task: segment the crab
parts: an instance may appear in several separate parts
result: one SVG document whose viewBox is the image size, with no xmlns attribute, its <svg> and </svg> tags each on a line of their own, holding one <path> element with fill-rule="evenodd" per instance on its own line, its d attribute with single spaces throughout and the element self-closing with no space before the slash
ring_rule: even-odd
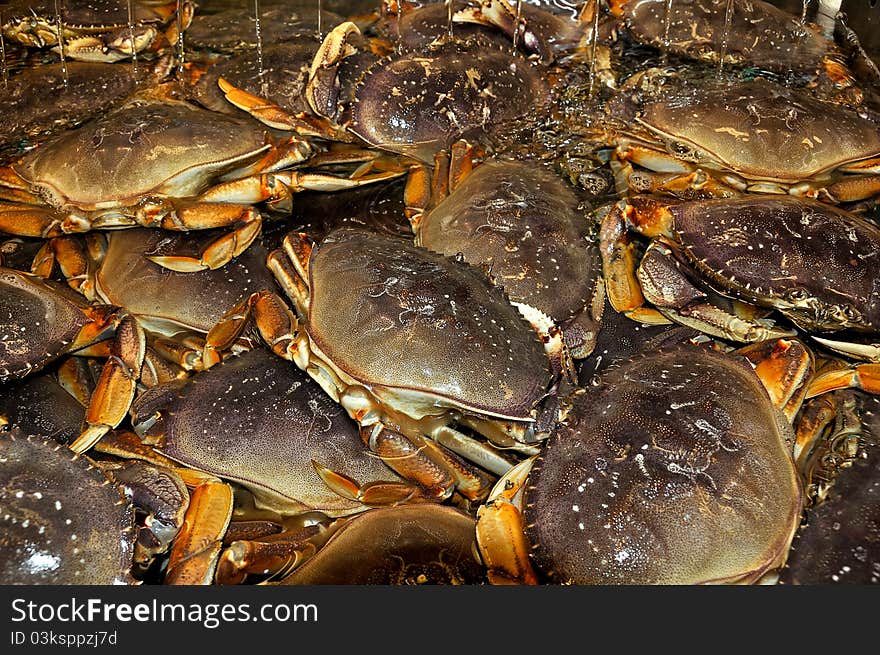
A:
<svg viewBox="0 0 880 655">
<path fill-rule="evenodd" d="M 140 398 L 134 409 L 134 426 L 155 449 L 178 463 L 242 485 L 253 494 L 257 509 L 268 509 L 285 516 L 317 511 L 334 518 L 366 510 L 366 503 L 400 502 L 419 492 L 413 485 L 405 485 L 387 466 L 364 450 L 356 425 L 304 372 L 290 366 L 267 349 L 259 347 L 228 359 L 180 385 L 172 384 L 166 389 L 154 388 L 149 398 Z M 361 499 L 343 498 L 326 486 L 313 461 L 368 481 L 367 489 Z"/>
<path fill-rule="evenodd" d="M 482 268 L 491 281 L 504 289 L 511 301 L 541 336 L 549 355 L 559 371 L 565 371 L 569 378 L 575 378 L 572 357 L 579 359 L 589 355 L 595 342 L 604 298 L 601 277 L 601 259 L 589 220 L 574 189 L 552 171 L 532 162 L 492 158 L 485 159 L 474 167 L 473 150 L 466 141 L 455 143 L 448 158 L 443 155 L 435 159 L 433 178 L 429 186 L 426 170 L 410 177 L 407 189 L 407 201 L 416 244 L 448 256 L 459 256 L 472 265 Z"/>
<path fill-rule="evenodd" d="M 69 285 L 90 300 L 122 307 L 137 320 L 148 336 L 148 353 L 163 357 L 168 365 L 182 367 L 186 372 L 202 369 L 201 355 L 205 345 L 205 335 L 227 310 L 244 297 L 259 290 L 276 288 L 274 279 L 264 264 L 269 251 L 258 241 L 220 268 L 184 273 L 171 270 L 162 264 L 198 256 L 206 244 L 216 238 L 215 233 L 176 233 L 157 229 L 136 228 L 107 234 L 91 233 L 84 238 L 73 235 L 48 240 L 34 258 L 32 270 L 45 278 L 52 276 L 57 264 Z M 235 344 L 232 353 L 252 344 L 249 340 L 243 340 L 242 344 Z M 150 357 L 151 365 L 161 367 L 162 363 Z"/>
<path fill-rule="evenodd" d="M 38 434 L 47 436 L 62 444 L 69 444 L 81 434 L 91 390 L 83 394 L 79 393 L 76 371 L 83 358 L 68 358 L 54 371 L 46 371 L 0 385 L 0 424 L 14 425 L 29 434 Z"/>
<path fill-rule="evenodd" d="M 880 240 L 878 228 L 864 218 L 834 206 L 800 197 L 752 196 L 735 199 L 713 199 L 672 204 L 651 196 L 637 196 L 618 202 L 602 223 L 600 237 L 606 290 L 616 311 L 637 312 L 646 299 L 664 316 L 712 335 L 743 343 L 792 334 L 787 328 L 770 324 L 765 318 L 740 317 L 715 305 L 710 297 L 712 291 L 751 304 L 776 310 L 807 333 L 840 331 L 847 328 L 873 334 L 880 326 L 877 285 L 880 274 L 875 256 Z M 634 276 L 634 246 L 628 235 L 630 229 L 652 239 Z M 823 344 L 836 343 L 837 349 L 859 351 L 859 347 L 825 338 Z"/>
<path fill-rule="evenodd" d="M 589 21 L 563 14 L 553 13 L 550 6 L 523 3 L 518 7 L 506 0 L 479 0 L 475 2 L 456 1 L 451 3 L 438 2 L 419 5 L 394 1 L 382 2 L 383 18 L 374 29 L 388 37 L 398 49 L 417 50 L 451 36 L 459 41 L 475 37 L 482 37 L 501 47 L 509 47 L 511 42 L 526 55 L 537 59 L 543 64 L 548 64 L 585 50 L 591 35 Z"/>
<path fill-rule="evenodd" d="M 804 472 L 813 502 L 807 510 L 804 522 L 794 540 L 786 565 L 780 574 L 779 584 L 877 584 L 880 580 L 880 554 L 878 550 L 877 484 L 878 464 L 878 417 L 880 413 L 880 398 L 860 392 L 846 391 L 823 395 L 818 401 L 830 404 L 829 430 L 819 430 L 820 439 L 804 445 Z"/>
<path fill-rule="evenodd" d="M 130 584 L 134 538 L 134 516 L 132 506 L 119 488 L 84 456 L 79 456 L 49 438 L 27 435 L 16 428 L 8 432 L 0 431 L 0 516 L 0 580 L 4 584 Z"/>
<path fill-rule="evenodd" d="M 418 247 L 408 240 L 355 228 L 334 229 L 314 248 L 305 235 L 289 234 L 283 249 L 270 254 L 269 266 L 296 307 L 296 317 L 275 293 L 256 294 L 228 313 L 207 337 L 222 347 L 226 339 L 233 339 L 253 321 L 271 350 L 304 370 L 361 425 L 363 439 L 403 478 L 422 480 L 428 494 L 444 500 L 456 490 L 469 499 L 480 499 L 489 488 L 486 476 L 446 450 L 450 449 L 496 475 L 509 469 L 512 462 L 495 448 L 471 438 L 453 427 L 454 423 L 476 430 L 498 446 L 529 451 L 546 430 L 540 407 L 554 384 L 550 363 L 536 334 L 497 288 L 478 271 L 468 265 Z"/>
<path fill-rule="evenodd" d="M 186 44 L 188 49 L 198 51 L 195 56 L 205 52 L 214 57 L 219 54 L 236 56 L 245 53 L 253 53 L 259 48 L 255 37 L 254 6 L 239 5 L 221 9 L 210 13 L 196 13 L 186 32 Z M 296 42 L 318 34 L 318 14 L 314 3 L 306 0 L 286 0 L 282 2 L 260 2 L 260 37 L 264 52 L 277 45 Z M 321 12 L 321 28 L 325 33 L 344 20 L 342 16 L 328 9 L 325 2 Z"/>
<path fill-rule="evenodd" d="M 434 44 L 415 51 L 396 53 L 380 59 L 369 48 L 356 24 L 347 20 L 328 32 L 311 63 L 305 95 L 313 120 L 323 121 L 324 137 L 335 140 L 361 142 L 371 147 L 396 153 L 425 162 L 431 162 L 435 153 L 461 137 L 490 134 L 504 129 L 505 124 L 522 115 L 521 99 L 528 99 L 530 112 L 542 111 L 550 89 L 541 68 L 525 59 L 484 41 L 452 41 Z M 234 104 L 256 115 L 271 112 L 274 118 L 290 113 L 258 96 L 250 95 L 221 79 L 220 86 Z"/>
<path fill-rule="evenodd" d="M 0 344 L 0 383 L 20 378 L 40 369 L 57 358 L 76 351 L 83 355 L 86 348 L 101 340 L 112 336 L 109 353 L 86 413 L 86 430 L 69 446 L 76 452 L 84 452 L 100 437 L 123 420 L 133 399 L 145 354 L 144 334 L 136 320 L 113 306 L 88 304 L 64 286 L 12 269 L 0 268 L 0 313 L 7 321 L 1 326 L 4 337 Z"/>
<path fill-rule="evenodd" d="M 79 62 L 55 63 L 26 68 L 9 79 L 0 98 L 0 112 L 5 118 L 0 128 L 0 154 L 19 154 L 67 128 L 74 127 L 119 105 L 140 86 L 159 80 L 167 70 L 166 61 L 153 67 L 140 66 L 136 71 L 131 64 L 122 63 L 118 64 Z"/>
<path fill-rule="evenodd" d="M 108 115 L 92 121 L 29 153 L 11 166 L 0 169 L 0 209 L 0 231 L 23 236 L 53 237 L 96 229 L 118 229 L 138 225 L 181 231 L 233 226 L 233 230 L 210 243 L 198 257 L 162 260 L 166 266 L 185 271 L 217 268 L 245 250 L 260 232 L 261 216 L 251 204 L 266 201 L 275 209 L 289 208 L 292 193 L 303 189 L 338 190 L 400 175 L 399 171 L 371 173 L 357 171 L 353 178 L 290 169 L 306 160 L 314 150 L 307 142 L 292 136 L 277 144 L 259 123 L 208 111 L 167 96 L 168 89 L 142 95 Z M 77 166 L 58 166 L 59 161 L 77 161 Z"/>
<path fill-rule="evenodd" d="M 373 509 L 341 522 L 334 530 L 325 545 L 277 584 L 284 585 L 352 585 L 442 585 L 482 584 L 485 580 L 485 569 L 473 550 L 475 521 L 472 517 L 457 509 L 440 505 L 426 504 Z"/>
<path fill-rule="evenodd" d="M 776 340 L 752 349 L 749 359 L 690 344 L 641 354 L 603 371 L 599 385 L 572 393 L 561 426 L 543 445 L 539 454 L 520 463 L 498 482 L 488 502 L 478 511 L 477 541 L 492 583 L 648 584 L 754 583 L 770 577 L 783 565 L 803 511 L 803 490 L 791 451 L 794 435 L 785 408 L 793 415 L 812 369 L 812 353 L 797 341 Z"/>
<path fill-rule="evenodd" d="M 662 95 L 640 99 L 623 92 L 610 102 L 611 113 L 624 118 L 613 120 L 606 136 L 615 149 L 613 154 L 620 190 L 665 192 L 682 197 L 729 197 L 741 192 L 796 195 L 816 198 L 831 203 L 848 203 L 869 199 L 880 193 L 880 124 L 875 117 L 833 102 L 817 99 L 805 91 L 789 88 L 759 77 L 753 81 L 718 85 L 706 83 L 696 87 L 674 86 L 661 88 Z"/>
<path fill-rule="evenodd" d="M 846 55 L 816 25 L 802 21 L 797 17 L 763 0 L 706 0 L 702 2 L 668 2 L 664 0 L 607 0 L 609 17 L 603 23 L 603 33 L 624 34 L 631 40 L 657 48 L 663 52 L 721 65 L 750 66 L 789 75 L 796 74 L 812 79 L 822 74 L 839 86 L 850 86 L 852 77 L 846 65 Z M 597 0 L 590 0 L 587 12 L 600 11 Z"/>
<path fill-rule="evenodd" d="M 236 520 L 254 516 L 278 517 L 287 524 L 290 517 L 307 516 L 333 519 L 364 511 L 370 506 L 414 502 L 425 497 L 421 487 L 403 480 L 365 448 L 356 425 L 309 376 L 260 346 L 233 357 L 183 383 L 155 387 L 141 396 L 133 408 L 133 423 L 147 444 L 154 444 L 155 450 L 181 465 L 233 483 L 247 491 L 255 507 L 236 513 Z M 301 547 L 296 536 L 285 532 L 270 539 L 248 539 L 223 550 L 218 561 L 217 579 L 222 583 L 237 582 L 251 574 L 275 574 L 290 565 L 288 560 Z"/>
<path fill-rule="evenodd" d="M 65 57 L 77 60 L 110 63 L 160 49 L 177 42 L 180 29 L 186 30 L 192 19 L 195 5 L 187 0 L 159 0 L 155 2 L 147 0 L 67 0 L 61 5 L 50 0 L 13 0 L 4 13 L 3 32 L 7 37 L 27 46 L 39 48 L 51 47 Z"/>
<path fill-rule="evenodd" d="M 140 573 L 148 578 L 158 576 L 158 582 L 171 585 L 207 585 L 213 581 L 225 534 L 231 522 L 233 511 L 233 490 L 229 484 L 203 471 L 181 466 L 141 441 L 133 432 L 123 430 L 110 432 L 95 445 L 93 452 L 113 458 L 98 462 L 137 503 L 140 514 L 144 514 L 143 527 L 139 526 L 135 559 Z M 158 572 L 147 570 L 157 568 L 154 561 L 160 559 Z M 151 534 L 142 528 L 150 528 Z"/>
</svg>

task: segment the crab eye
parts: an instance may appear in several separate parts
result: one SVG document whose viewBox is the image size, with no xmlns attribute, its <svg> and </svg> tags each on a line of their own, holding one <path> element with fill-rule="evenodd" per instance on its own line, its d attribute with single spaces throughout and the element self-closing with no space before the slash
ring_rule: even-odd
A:
<svg viewBox="0 0 880 655">
<path fill-rule="evenodd" d="M 696 150 L 691 146 L 682 142 L 676 141 L 671 141 L 668 146 L 669 150 L 675 157 L 685 161 L 689 161 L 696 162 L 699 158 Z"/>
</svg>

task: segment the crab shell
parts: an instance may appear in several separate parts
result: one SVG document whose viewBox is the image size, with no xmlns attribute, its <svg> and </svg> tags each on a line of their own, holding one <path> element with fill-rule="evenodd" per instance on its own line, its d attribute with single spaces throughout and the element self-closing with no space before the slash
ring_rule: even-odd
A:
<svg viewBox="0 0 880 655">
<path fill-rule="evenodd" d="M 681 584 L 758 581 L 764 573 L 782 565 L 802 512 L 801 483 L 785 441 L 793 436 L 791 426 L 771 402 L 764 387 L 745 361 L 702 348 L 687 346 L 640 356 L 604 373 L 602 385 L 574 396 L 568 419 L 546 443 L 532 469 L 524 492 L 525 522 L 534 564 L 554 582 L 578 584 Z"/>
<path fill-rule="evenodd" d="M 123 307 L 137 317 L 144 329 L 170 336 L 188 329 L 206 333 L 222 318 L 223 313 L 253 291 L 275 288 L 275 282 L 265 265 L 267 250 L 259 243 L 254 243 L 240 255 L 219 269 L 182 273 L 169 270 L 149 260 L 148 256 L 182 255 L 197 254 L 200 245 L 213 236 L 174 233 L 156 229 L 136 228 L 113 232 L 108 237 L 108 246 L 95 277 L 96 289 L 100 297 L 106 302 Z"/>
<path fill-rule="evenodd" d="M 123 63 L 114 64 L 70 61 L 64 64 L 56 63 L 25 69 L 9 79 L 0 98 L 0 112 L 4 117 L 0 130 L 0 152 L 10 147 L 20 147 L 22 143 L 34 138 L 42 138 L 81 123 L 120 104 L 136 87 L 139 82 L 145 82 L 148 72 L 141 67 L 136 76 L 132 65 Z"/>
<path fill-rule="evenodd" d="M 68 444 L 78 437 L 82 432 L 83 423 L 86 417 L 86 408 L 56 380 L 54 374 L 48 373 L 37 375 L 32 375 L 22 380 L 14 381 L 0 386 L 0 422 L 6 422 L 17 427 L 26 433 L 45 435 L 52 438 L 59 443 Z"/>
<path fill-rule="evenodd" d="M 366 482 L 399 480 L 380 459 L 369 454 L 360 437 L 357 425 L 306 374 L 261 347 L 224 361 L 221 365 L 195 375 L 161 411 L 162 417 L 154 430 L 165 435 L 159 451 L 176 461 L 238 483 L 252 491 L 260 506 L 286 514 L 320 511 L 330 516 L 342 516 L 367 509 L 363 504 L 339 496 L 325 485 L 314 469 L 312 460 Z"/>
<path fill-rule="evenodd" d="M 429 47 L 419 51 L 394 55 L 378 62 L 366 71 L 354 92 L 355 100 L 350 109 L 349 130 L 371 145 L 429 162 L 437 152 L 449 146 L 459 138 L 488 138 L 525 114 L 540 112 L 549 94 L 549 87 L 542 69 L 528 60 L 479 41 L 461 42 L 456 41 Z"/>
<path fill-rule="evenodd" d="M 551 380 L 549 362 L 535 333 L 497 287 L 492 286 L 479 271 L 463 263 L 416 246 L 406 240 L 352 228 L 333 230 L 311 253 L 308 270 L 310 296 L 305 327 L 315 350 L 348 378 L 403 408 L 415 419 L 456 409 L 471 414 L 528 421 L 532 410 L 544 396 Z"/>
<path fill-rule="evenodd" d="M 82 309 L 85 303 L 60 285 L 22 272 L 0 267 L 0 374 L 0 382 L 21 377 L 59 357 L 76 338 L 89 319 Z"/>
<path fill-rule="evenodd" d="M 93 466 L 86 457 L 76 456 L 68 449 L 44 437 L 29 436 L 16 429 L 0 433 L 0 578 L 2 584 L 55 584 L 98 585 L 132 583 L 129 573 L 132 564 L 134 512 L 123 492 L 99 469 Z"/>
<path fill-rule="evenodd" d="M 453 192 L 423 216 L 418 224 L 417 244 L 452 257 L 460 252 L 466 262 L 483 268 L 494 282 L 503 288 L 512 301 L 533 307 L 562 325 L 589 306 L 594 298 L 601 266 L 598 247 L 589 232 L 590 225 L 583 213 L 578 211 L 578 199 L 572 189 L 557 176 L 533 163 L 489 159 L 480 164 Z"/>
<path fill-rule="evenodd" d="M 294 42 L 277 44 L 264 47 L 261 52 L 248 51 L 227 61 L 214 64 L 198 82 L 195 91 L 195 99 L 209 109 L 230 114 L 239 112 L 234 106 L 228 102 L 218 87 L 218 80 L 222 78 L 237 88 L 251 94 L 264 97 L 292 114 L 309 111 L 304 95 L 310 65 L 320 44 L 317 40 L 301 34 Z"/>
<path fill-rule="evenodd" d="M 192 49 L 236 55 L 240 53 L 257 51 L 253 7 L 241 5 L 210 13 L 197 12 L 186 32 L 186 47 Z M 262 45 L 267 50 L 281 44 L 294 44 L 299 41 L 312 38 L 317 32 L 317 10 L 312 2 L 289 0 L 282 3 L 260 3 L 260 34 Z M 321 8 L 321 27 L 324 32 L 344 21 L 343 16 Z"/>
<path fill-rule="evenodd" d="M 754 303 L 777 308 L 804 329 L 837 330 L 849 327 L 864 331 L 876 331 L 880 325 L 880 264 L 876 256 L 880 243 L 880 229 L 865 219 L 827 204 L 799 198 L 771 196 L 758 199 L 753 197 L 696 201 L 671 206 L 674 239 L 681 247 L 676 249 L 709 283 L 723 293 Z"/>
<path fill-rule="evenodd" d="M 800 22 L 797 17 L 761 0 L 735 0 L 732 4 L 732 12 L 729 24 L 725 23 L 728 0 L 706 0 L 702 2 L 675 2 L 670 4 L 667 0 L 629 0 L 620 8 L 628 33 L 639 41 L 667 51 L 710 62 L 719 62 L 723 56 L 724 63 L 757 65 L 765 69 L 786 72 L 815 73 L 822 59 L 838 51 L 834 43 L 823 37 L 815 25 Z"/>
<path fill-rule="evenodd" d="M 283 581 L 283 585 L 352 584 L 370 585 L 441 584 L 480 584 L 485 582 L 485 570 L 474 552 L 475 519 L 452 507 L 430 504 L 374 509 L 355 517 L 344 524 L 317 553 Z"/>
<path fill-rule="evenodd" d="M 58 46 L 60 36 L 63 43 L 63 53 L 69 57 L 89 61 L 115 61 L 167 41 L 160 33 L 179 13 L 180 27 L 185 30 L 192 18 L 193 4 L 176 0 L 140 1 L 134 0 L 127 3 L 121 0 L 69 0 L 63 4 L 59 16 L 59 5 L 52 0 L 16 0 L 6 12 L 2 28 L 5 35 L 29 47 Z M 177 28 L 173 27 L 171 33 L 176 35 Z"/>
<path fill-rule="evenodd" d="M 822 502 L 808 509 L 804 523 L 795 538 L 788 559 L 779 579 L 780 584 L 880 584 L 880 517 L 877 512 L 880 507 L 880 484 L 877 479 L 880 472 L 880 401 L 879 397 L 857 392 L 855 398 L 861 429 L 858 439 L 858 455 L 849 466 L 838 471 L 833 484 Z"/>
<path fill-rule="evenodd" d="M 793 186 L 804 181 L 830 179 L 832 172 L 855 162 L 877 156 L 880 152 L 880 125 L 844 106 L 816 99 L 803 92 L 760 79 L 731 86 L 685 90 L 667 93 L 663 99 L 647 103 L 636 117 L 636 124 L 644 129 L 646 141 L 656 141 L 678 160 L 739 176 L 751 181 L 771 183 L 771 188 Z"/>
<path fill-rule="evenodd" d="M 14 169 L 49 204 L 55 207 L 73 206 L 86 211 L 133 205 L 146 196 L 182 198 L 195 196 L 220 175 L 255 160 L 270 148 L 265 130 L 254 121 L 213 113 L 181 101 L 163 100 L 131 103 L 122 109 L 95 120 L 28 154 Z M 59 165 L 59 162 L 76 162 L 76 165 Z"/>
</svg>

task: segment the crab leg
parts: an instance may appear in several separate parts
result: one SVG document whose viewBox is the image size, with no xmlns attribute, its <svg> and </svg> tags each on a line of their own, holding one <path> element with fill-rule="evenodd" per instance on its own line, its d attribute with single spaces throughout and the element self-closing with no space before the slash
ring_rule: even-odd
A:
<svg viewBox="0 0 880 655">
<path fill-rule="evenodd" d="M 184 231 L 206 229 L 238 223 L 238 227 L 213 241 L 202 251 L 199 258 L 179 256 L 148 257 L 151 261 L 171 270 L 186 272 L 220 268 L 247 249 L 260 233 L 262 225 L 262 217 L 254 208 L 236 204 L 213 203 L 209 202 L 202 202 L 177 212 L 177 218 L 181 221 L 176 228 Z M 168 228 L 164 219 L 162 227 Z"/>
<path fill-rule="evenodd" d="M 337 141 L 342 140 L 351 141 L 352 137 L 343 131 L 337 129 L 328 121 L 322 118 L 317 118 L 302 114 L 292 115 L 270 100 L 247 92 L 237 88 L 221 77 L 218 81 L 218 85 L 228 101 L 235 106 L 247 112 L 256 119 L 268 126 L 278 130 L 293 131 L 300 135 L 317 137 Z"/>
<path fill-rule="evenodd" d="M 329 538 L 333 530 L 314 525 L 292 532 L 284 532 L 249 540 L 237 540 L 230 543 L 223 551 L 218 562 L 215 579 L 216 585 L 243 584 L 249 575 L 269 576 L 273 579 L 285 577 L 313 555 Z"/>
<path fill-rule="evenodd" d="M 52 275 L 56 262 L 59 267 L 69 286 L 90 301 L 94 301 L 96 297 L 94 285 L 94 271 L 86 250 L 76 238 L 71 236 L 51 238 L 43 245 L 35 256 L 31 269 L 33 273 L 47 279 Z"/>
<path fill-rule="evenodd" d="M 212 583 L 222 547 L 222 540 L 231 520 L 233 507 L 233 492 L 229 485 L 215 478 L 186 469 L 177 469 L 188 486 L 192 488 L 190 501 L 181 530 L 172 547 L 164 582 L 171 585 L 207 585 Z"/>
<path fill-rule="evenodd" d="M 355 48 L 347 42 L 353 36 L 360 36 L 361 32 L 355 23 L 347 21 L 338 25 L 327 34 L 313 59 L 305 92 L 306 99 L 312 110 L 319 116 L 335 120 L 338 109 L 338 98 L 340 87 L 338 80 L 338 68 L 342 60 L 356 52 Z"/>
<path fill-rule="evenodd" d="M 656 310 L 644 307 L 645 299 L 635 274 L 636 266 L 636 245 L 629 239 L 623 204 L 618 204 L 606 215 L 601 224 L 600 235 L 600 248 L 603 265 L 603 275 L 607 297 L 614 310 L 624 314 L 633 319 L 643 323 L 662 324 L 670 322 Z"/>
<path fill-rule="evenodd" d="M 63 220 L 53 212 L 30 204 L 15 202 L 17 203 L 0 203 L 0 231 L 16 236 L 46 238 L 58 237 L 64 234 L 62 227 Z"/>
<path fill-rule="evenodd" d="M 379 481 L 362 484 L 351 478 L 336 471 L 330 469 L 313 460 L 312 463 L 318 475 L 327 486 L 336 493 L 345 498 L 370 506 L 391 506 L 413 501 L 422 498 L 434 500 L 432 496 L 426 495 L 424 489 L 418 486 L 399 482 Z"/>
<path fill-rule="evenodd" d="M 91 398 L 86 415 L 87 429 L 69 446 L 74 452 L 82 453 L 88 450 L 105 434 L 124 420 L 133 401 L 145 353 L 145 335 L 133 316 L 126 316 L 120 321 L 111 349 L 111 356 L 103 367 L 101 376 Z"/>
<path fill-rule="evenodd" d="M 814 373 L 815 361 L 812 352 L 798 339 L 778 339 L 764 341 L 739 348 L 734 352 L 751 360 L 755 371 L 767 390 L 773 404 L 785 414 L 789 421 L 794 421 L 806 395 L 809 382 Z"/>
<path fill-rule="evenodd" d="M 530 562 L 530 546 L 526 539 L 523 527 L 523 520 L 520 510 L 521 494 L 535 458 L 532 457 L 520 463 L 498 481 L 490 494 L 489 500 L 478 509 L 476 536 L 480 554 L 488 570 L 489 581 L 493 584 L 519 584 L 538 585 L 537 575 Z"/>
<path fill-rule="evenodd" d="M 838 389 L 856 388 L 875 395 L 880 394 L 880 364 L 868 363 L 817 374 L 811 382 L 806 394 L 807 399 Z"/>
</svg>

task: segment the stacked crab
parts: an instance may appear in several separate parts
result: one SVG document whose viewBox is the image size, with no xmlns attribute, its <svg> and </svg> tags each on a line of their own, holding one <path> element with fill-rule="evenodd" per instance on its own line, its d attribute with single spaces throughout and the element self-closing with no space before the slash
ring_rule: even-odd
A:
<svg viewBox="0 0 880 655">
<path fill-rule="evenodd" d="M 878 386 L 870 335 L 878 326 L 875 259 L 880 234 L 868 218 L 880 186 L 880 131 L 864 101 L 866 85 L 846 68 L 854 55 L 792 16 L 759 2 L 737 3 L 725 22 L 724 3 L 588 2 L 577 16 L 535 4 L 513 6 L 502 0 L 424 4 L 345 2 L 267 4 L 258 45 L 251 37 L 252 7 L 67 0 L 64 11 L 23 0 L 0 13 L 12 60 L 5 98 L 13 124 L 2 133 L 5 165 L 0 170 L 0 317 L 1 461 L 0 579 L 8 582 L 218 584 L 598 583 L 809 582 L 825 576 L 850 550 L 830 533 L 809 534 L 869 503 L 874 437 L 872 393 Z M 818 519 L 798 534 L 804 513 Z M 47 104 L 37 86 L 61 100 Z"/>
</svg>

